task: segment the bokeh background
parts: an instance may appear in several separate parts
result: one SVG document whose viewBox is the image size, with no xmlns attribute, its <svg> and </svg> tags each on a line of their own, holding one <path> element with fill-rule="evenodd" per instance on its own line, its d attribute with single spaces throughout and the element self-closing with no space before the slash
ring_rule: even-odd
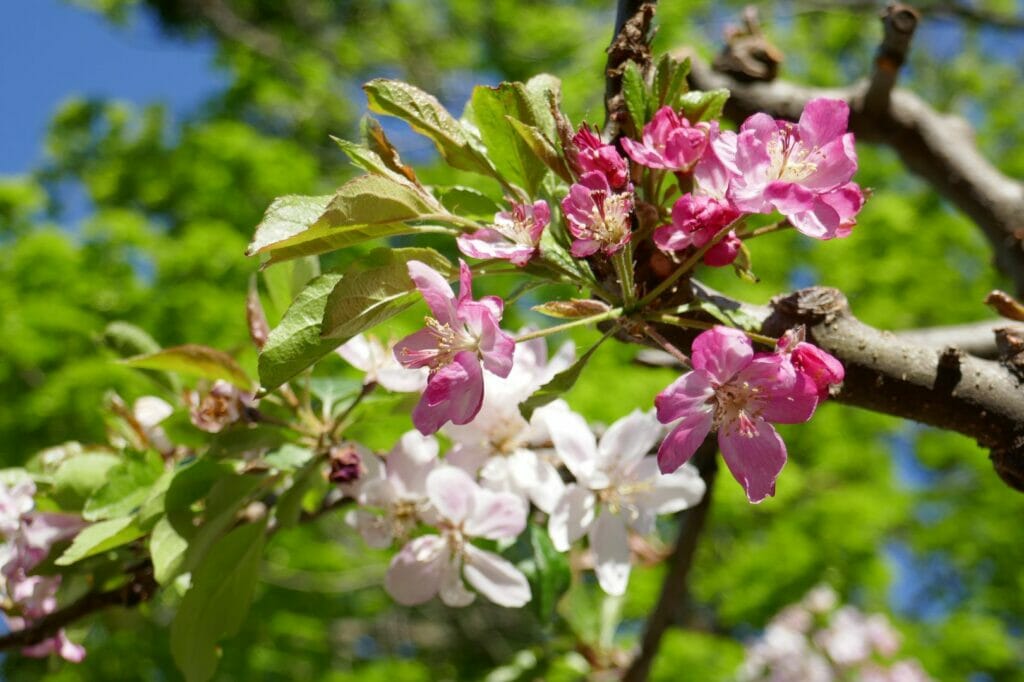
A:
<svg viewBox="0 0 1024 682">
<path fill-rule="evenodd" d="M 252 229 L 274 196 L 327 193 L 354 173 L 327 135 L 355 136 L 365 105 L 359 84 L 379 75 L 409 79 L 459 112 L 473 85 L 551 72 L 562 78 L 566 109 L 573 119 L 602 120 L 602 65 L 615 11 L 611 0 L 5 0 L 0 17 L 0 466 L 17 465 L 48 444 L 103 439 L 103 397 L 112 389 L 129 400 L 155 390 L 143 376 L 115 364 L 102 339 L 107 323 L 128 319 L 166 346 L 192 341 L 227 350 L 254 366 L 244 318 L 245 287 L 257 264 L 242 255 Z M 825 405 L 811 423 L 785 431 L 791 455 L 774 500 L 752 507 L 730 480 L 719 486 L 691 580 L 682 627 L 670 632 L 655 665 L 654 679 L 727 680 L 742 660 L 743 643 L 780 609 L 823 581 L 865 610 L 887 612 L 905 635 L 904 654 L 918 657 L 937 680 L 1024 680 L 1024 499 L 995 477 L 984 451 L 965 438 L 841 406 Z M 242 633 L 225 644 L 218 680 L 398 680 L 475 679 L 575 679 L 572 657 L 547 655 L 570 633 L 596 630 L 595 607 L 584 593 L 567 600 L 554 623 L 482 605 L 463 610 L 397 608 L 379 588 L 388 556 L 366 550 L 338 517 L 276 535 L 268 550 L 257 600 Z M 859 182 L 875 190 L 851 239 L 825 244 L 778 233 L 753 246 L 757 286 L 718 277 L 713 284 L 757 302 L 792 287 L 821 282 L 847 291 L 856 314 L 871 325 L 894 329 L 985 319 L 984 293 L 1003 284 L 978 229 L 920 181 L 908 175 L 890 150 L 861 146 Z M 1024 25 L 999 25 L 949 11 L 957 3 L 929 1 L 902 82 L 939 108 L 963 114 L 976 126 L 978 143 L 1003 171 L 1024 177 Z M 841 85 L 867 74 L 881 31 L 872 2 L 759 2 L 766 33 L 784 52 L 783 77 L 817 85 Z M 71 630 L 90 652 L 81 666 L 4 656 L 1 675 L 11 680 L 177 679 L 166 640 L 175 594 L 167 594 L 140 610 L 111 612 Z M 635 351 L 608 346 L 569 396 L 570 403 L 594 421 L 610 421 L 649 401 L 672 376 L 667 370 L 617 371 Z M 739 19 L 742 2 L 661 0 L 656 49 L 693 45 L 708 58 L 718 48 L 726 25 Z M 625 645 L 637 637 L 660 587 L 660 568 L 636 570 L 616 638 Z M 408 162 L 431 167 L 420 176 L 442 185 L 466 180 L 437 165 L 430 143 L 397 124 L 387 128 Z M 1011 0 L 979 0 L 970 5 L 1006 17 L 1024 12 Z M 372 435 L 381 447 L 405 426 L 392 424 Z M 328 359 L 322 372 L 345 372 L 340 360 Z"/>
</svg>

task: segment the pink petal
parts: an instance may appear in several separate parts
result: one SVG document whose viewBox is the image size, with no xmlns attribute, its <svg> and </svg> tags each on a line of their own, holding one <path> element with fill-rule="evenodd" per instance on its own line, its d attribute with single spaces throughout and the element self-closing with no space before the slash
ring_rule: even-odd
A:
<svg viewBox="0 0 1024 682">
<path fill-rule="evenodd" d="M 730 232 L 727 236 L 708 250 L 703 257 L 703 262 L 712 267 L 722 267 L 732 264 L 738 256 L 742 246 L 742 241 L 736 236 L 734 232 Z"/>
<path fill-rule="evenodd" d="M 628 539 L 628 532 L 624 521 L 620 515 L 611 513 L 605 506 L 588 532 L 590 548 L 594 556 L 595 569 L 599 585 L 609 595 L 616 596 L 624 594 L 628 583 L 631 568 L 630 561 L 631 556 Z"/>
<path fill-rule="evenodd" d="M 514 538 L 524 531 L 526 524 L 528 507 L 519 496 L 509 492 L 496 492 L 479 487 L 476 493 L 476 500 L 471 514 L 466 520 L 464 529 L 466 534 L 473 537 L 481 537 L 492 540 Z"/>
<path fill-rule="evenodd" d="M 426 489 L 428 498 L 436 511 L 443 517 L 458 526 L 474 515 L 478 496 L 481 490 L 475 481 L 463 470 L 457 467 L 443 465 L 431 472 L 426 479 Z"/>
<path fill-rule="evenodd" d="M 689 414 L 674 428 L 664 440 L 658 450 L 657 459 L 661 471 L 667 474 L 675 471 L 690 459 L 710 432 L 714 414 L 709 410 Z"/>
<path fill-rule="evenodd" d="M 514 338 L 506 332 L 501 330 L 496 319 L 492 316 L 487 316 L 481 319 L 479 350 L 484 368 L 499 377 L 506 378 L 512 370 L 515 345 Z"/>
<path fill-rule="evenodd" d="M 753 349 L 750 340 L 742 331 L 720 325 L 698 335 L 692 345 L 692 363 L 694 368 L 706 370 L 714 382 L 725 383 L 750 363 L 753 356 Z"/>
<path fill-rule="evenodd" d="M 474 588 L 494 603 L 509 608 L 519 608 L 528 603 L 532 597 L 531 591 L 526 577 L 508 561 L 497 555 L 477 548 L 468 544 L 465 548 L 466 560 L 464 571 L 465 578 Z"/>
<path fill-rule="evenodd" d="M 440 589 L 449 558 L 446 540 L 439 535 L 426 535 L 414 539 L 408 543 L 393 557 L 385 578 L 385 589 L 394 600 L 403 605 L 410 606 L 425 603 L 435 596 Z"/>
<path fill-rule="evenodd" d="M 482 371 L 479 362 L 474 354 L 466 351 L 456 354 L 453 362 L 445 366 L 430 376 L 425 390 L 413 412 L 413 421 L 419 431 L 425 435 L 433 434 L 445 423 L 449 421 L 455 424 L 467 424 L 474 418 L 482 405 L 484 388 Z"/>
<path fill-rule="evenodd" d="M 754 423 L 754 433 L 745 436 L 736 429 L 720 430 L 718 440 L 723 457 L 735 479 L 744 487 L 749 501 L 755 503 L 775 494 L 775 481 L 785 464 L 787 457 L 785 445 L 780 436 L 768 422 L 758 419 Z"/>
<path fill-rule="evenodd" d="M 692 413 L 708 411 L 712 407 L 708 404 L 714 394 L 714 389 L 710 381 L 710 377 L 705 370 L 694 370 L 683 375 L 656 396 L 655 401 L 658 420 L 663 424 L 669 424 Z"/>
<path fill-rule="evenodd" d="M 850 181 L 857 168 L 857 156 L 854 143 L 854 137 L 852 132 L 832 141 L 818 149 L 809 158 L 816 166 L 815 171 L 800 181 L 804 186 L 814 189 L 819 192 L 833 189 Z"/>
<path fill-rule="evenodd" d="M 456 301 L 456 305 L 472 300 L 472 272 L 468 265 L 460 259 L 460 288 L 458 297 Z"/>
<path fill-rule="evenodd" d="M 500 259 L 507 260 L 518 266 L 524 266 L 537 251 L 535 247 L 528 246 L 509 241 L 505 236 L 493 229 L 485 228 L 468 235 L 460 235 L 456 240 L 459 250 L 464 254 L 471 257 L 481 259 Z"/>
<path fill-rule="evenodd" d="M 410 277 L 423 296 L 428 306 L 437 320 L 443 324 L 453 325 L 455 321 L 455 297 L 451 287 L 442 275 L 424 263 L 412 259 L 407 265 Z"/>
<path fill-rule="evenodd" d="M 596 497 L 588 490 L 574 483 L 566 485 L 564 494 L 549 515 L 548 528 L 549 535 L 556 550 L 563 552 L 568 551 L 571 545 L 584 535 L 593 523 L 596 503 Z"/>
<path fill-rule="evenodd" d="M 813 414 L 819 401 L 818 388 L 810 378 L 803 374 L 798 374 L 793 387 L 788 393 L 770 395 L 761 413 L 762 418 L 770 422 L 791 424 L 807 422 Z"/>
<path fill-rule="evenodd" d="M 396 360 L 405 368 L 414 369 L 429 367 L 434 364 L 438 356 L 438 338 L 429 330 L 424 328 L 405 337 L 396 344 L 393 352 Z"/>
<path fill-rule="evenodd" d="M 849 119 L 849 106 L 845 101 L 836 99 L 818 98 L 810 101 L 806 104 L 799 121 L 798 128 L 801 141 L 809 147 L 821 147 L 846 133 Z"/>
</svg>

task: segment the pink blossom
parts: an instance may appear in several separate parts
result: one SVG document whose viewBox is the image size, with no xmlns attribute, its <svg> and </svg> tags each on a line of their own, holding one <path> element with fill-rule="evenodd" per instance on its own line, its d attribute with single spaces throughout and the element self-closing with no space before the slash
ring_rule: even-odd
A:
<svg viewBox="0 0 1024 682">
<path fill-rule="evenodd" d="M 628 186 L 624 192 L 614 193 L 604 174 L 597 172 L 583 174 L 578 183 L 571 185 L 569 193 L 561 203 L 570 232 L 574 238 L 571 248 L 572 255 L 576 257 L 587 257 L 600 250 L 608 256 L 620 250 L 631 238 L 631 214 L 633 206 L 632 186 Z"/>
<path fill-rule="evenodd" d="M 550 514 L 548 528 L 554 547 L 560 551 L 568 551 L 572 543 L 587 534 L 599 584 L 607 594 L 624 595 L 631 570 L 629 529 L 645 535 L 653 532 L 657 515 L 677 512 L 697 504 L 705 494 L 705 484 L 694 467 L 685 464 L 669 475 L 659 475 L 656 457 L 646 455 L 658 441 L 662 431 L 653 415 L 637 410 L 612 424 L 598 441 L 581 415 L 566 410 L 546 415 L 547 426 L 557 453 L 577 481 L 565 487 L 562 497 Z"/>
<path fill-rule="evenodd" d="M 600 138 L 584 123 L 572 140 L 578 148 L 578 160 L 583 174 L 594 172 L 598 172 L 605 176 L 610 186 L 614 189 L 624 189 L 629 181 L 629 173 L 628 164 L 613 145 L 604 144 Z"/>
<path fill-rule="evenodd" d="M 692 371 L 679 378 L 656 397 L 658 420 L 665 424 L 678 422 L 659 448 L 658 461 L 663 472 L 674 471 L 689 459 L 712 429 L 717 429 L 719 448 L 732 474 L 743 486 L 750 502 L 758 502 L 774 494 L 776 479 L 787 459 L 785 445 L 771 423 L 800 423 L 810 418 L 818 401 L 817 392 L 797 383 L 796 370 L 784 355 L 773 353 L 754 353 L 750 340 L 742 331 L 726 327 L 718 326 L 699 335 L 692 344 Z"/>
<path fill-rule="evenodd" d="M 804 341 L 806 330 L 802 326 L 788 331 L 777 342 L 777 352 L 788 355 L 798 375 L 798 380 L 812 385 L 821 401 L 828 397 L 830 386 L 841 383 L 844 379 L 845 371 L 840 361 L 830 354 L 814 345 Z"/>
<path fill-rule="evenodd" d="M 426 386 L 427 370 L 423 368 L 417 369 L 406 369 L 396 359 L 392 348 L 386 347 L 375 337 L 369 337 L 359 334 L 351 339 L 336 350 L 337 354 L 354 367 L 365 373 L 364 384 L 376 383 L 388 391 L 397 392 L 420 392 Z"/>
<path fill-rule="evenodd" d="M 690 124 L 688 120 L 673 110 L 671 106 L 663 106 L 655 114 L 651 121 L 643 127 L 642 144 L 628 138 L 622 138 L 622 144 L 624 149 L 634 162 L 650 168 L 678 171 L 689 171 L 701 157 L 708 144 L 710 125 L 706 123 Z"/>
<path fill-rule="evenodd" d="M 493 228 L 483 228 L 469 235 L 462 235 L 457 238 L 458 249 L 464 254 L 473 258 L 486 259 L 494 258 L 507 260 L 520 267 L 524 266 L 538 253 L 540 241 L 543 231 L 550 221 L 550 209 L 545 201 L 536 201 L 533 205 L 513 203 L 511 211 L 504 211 L 496 214 Z"/>
<path fill-rule="evenodd" d="M 667 251 L 680 251 L 689 248 L 701 248 L 741 216 L 728 200 L 691 193 L 685 195 L 676 201 L 672 210 L 672 224 L 660 227 L 655 230 L 653 237 L 658 247 Z M 706 264 L 717 267 L 727 265 L 733 262 L 738 254 L 741 242 L 732 232 L 708 250 L 703 259 Z"/>
<path fill-rule="evenodd" d="M 473 419 L 481 407 L 484 390 L 482 367 L 503 378 L 511 371 L 515 342 L 512 336 L 500 329 L 499 324 L 503 311 L 503 301 L 498 297 L 486 296 L 477 301 L 472 298 L 470 268 L 460 260 L 460 292 L 457 298 L 445 278 L 421 261 L 408 261 L 410 276 L 435 316 L 426 318 L 426 328 L 408 336 L 397 344 L 394 351 L 396 359 L 407 368 L 428 367 L 430 372 L 425 391 L 413 412 L 413 422 L 424 436 L 436 432 L 444 423 L 465 424 Z"/>
<path fill-rule="evenodd" d="M 773 119 L 765 114 L 755 114 L 744 122 L 738 134 L 723 132 L 714 143 L 719 157 L 733 174 L 728 194 L 737 207 L 745 212 L 768 213 L 778 209 L 802 234 L 821 239 L 847 236 L 863 203 L 863 193 L 851 179 L 858 166 L 853 134 L 847 132 L 849 107 L 844 101 L 820 98 L 807 103 L 798 124 Z"/>
<path fill-rule="evenodd" d="M 420 536 L 409 542 L 392 560 L 385 581 L 386 590 L 401 605 L 423 604 L 438 594 L 445 604 L 456 607 L 467 606 L 476 596 L 466 589 L 463 579 L 497 605 L 514 608 L 524 606 L 532 598 L 527 578 L 511 563 L 494 553 L 477 548 L 469 540 L 475 537 L 493 540 L 513 539 L 526 528 L 527 506 L 516 496 L 509 493 L 491 491 L 481 487 L 464 471 L 456 467 L 442 466 L 430 473 L 426 480 L 427 495 L 439 518 L 437 525 L 439 533 Z"/>
</svg>

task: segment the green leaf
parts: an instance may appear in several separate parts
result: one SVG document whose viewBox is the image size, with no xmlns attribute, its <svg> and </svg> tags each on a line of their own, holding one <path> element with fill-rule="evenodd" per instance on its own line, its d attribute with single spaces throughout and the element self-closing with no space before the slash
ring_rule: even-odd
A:
<svg viewBox="0 0 1024 682">
<path fill-rule="evenodd" d="M 195 344 L 187 344 L 161 350 L 154 353 L 136 356 L 122 360 L 122 363 L 135 368 L 152 369 L 201 377 L 213 381 L 221 379 L 246 389 L 252 385 L 252 381 L 229 354 L 215 349 Z"/>
<path fill-rule="evenodd" d="M 627 109 L 633 122 L 635 134 L 638 136 L 648 118 L 648 98 L 647 89 L 641 69 L 634 61 L 629 61 L 625 65 L 622 77 L 622 95 L 625 101 Z"/>
<path fill-rule="evenodd" d="M 216 481 L 206 499 L 202 525 L 196 530 L 194 526 L 182 534 L 190 541 L 181 567 L 183 571 L 191 571 L 203 560 L 210 548 L 215 546 L 221 539 L 222 534 L 236 522 L 239 510 L 248 502 L 251 495 L 266 479 L 266 474 L 234 474 Z M 176 525 L 176 530 L 182 533 L 182 528 Z"/>
<path fill-rule="evenodd" d="M 478 190 L 468 187 L 456 186 L 451 188 L 435 189 L 442 204 L 449 211 L 460 216 L 483 220 L 487 222 L 493 221 L 495 214 L 503 210 L 502 206 Z"/>
<path fill-rule="evenodd" d="M 310 280 L 321 274 L 319 259 L 315 256 L 308 256 L 270 265 L 262 270 L 262 276 L 273 310 L 273 321 L 278 322 L 298 294 Z"/>
<path fill-rule="evenodd" d="M 89 521 L 115 518 L 129 515 L 146 500 L 154 483 L 159 479 L 164 470 L 163 460 L 157 453 L 150 451 L 142 453 L 126 453 L 127 459 L 106 471 L 106 483 L 89 498 L 84 508 L 83 517 Z"/>
<path fill-rule="evenodd" d="M 546 530 L 532 522 L 529 526 L 529 539 L 532 552 L 532 575 L 528 573 L 533 597 L 531 603 L 542 622 L 551 622 L 560 597 L 568 588 L 571 582 L 571 573 L 567 557 L 555 549 Z"/>
<path fill-rule="evenodd" d="M 446 278 L 453 276 L 453 269 L 446 257 L 430 248 L 381 248 L 375 250 L 349 268 L 331 292 L 325 308 L 321 335 L 333 339 L 346 340 L 389 319 L 407 308 L 420 298 L 408 273 L 408 262 L 412 260 L 420 261 L 438 271 Z"/>
<path fill-rule="evenodd" d="M 266 344 L 260 353 L 258 364 L 261 385 L 265 391 L 274 389 L 311 365 L 342 343 L 342 339 L 325 339 L 321 337 L 321 328 L 328 297 L 342 277 L 340 273 L 328 272 L 314 279 L 299 294 L 285 313 L 279 325 L 271 331 Z"/>
<path fill-rule="evenodd" d="M 181 535 L 167 517 L 161 517 L 151 532 L 149 543 L 149 550 L 154 569 L 154 576 L 158 584 L 166 586 L 180 571 L 184 556 L 188 546 L 188 540 Z"/>
<path fill-rule="evenodd" d="M 264 456 L 264 461 L 270 466 L 281 471 L 291 472 L 296 470 L 308 463 L 313 457 L 313 453 L 307 448 L 291 444 L 286 444 Z"/>
<path fill-rule="evenodd" d="M 525 189 L 531 196 L 535 196 L 547 169 L 527 142 L 516 130 L 511 121 L 516 120 L 531 127 L 537 120 L 537 116 L 544 110 L 537 108 L 522 83 L 503 83 L 496 87 L 478 86 L 474 88 L 471 100 L 475 122 L 491 159 L 499 173 L 513 183 Z"/>
<path fill-rule="evenodd" d="M 691 124 L 700 121 L 706 121 L 719 118 L 730 95 L 729 91 L 724 88 L 705 92 L 699 91 L 687 92 L 679 97 L 677 104 Z"/>
<path fill-rule="evenodd" d="M 256 228 L 254 239 L 247 249 L 247 256 L 261 252 L 270 245 L 286 239 L 302 232 L 317 222 L 333 199 L 333 195 L 306 196 L 300 195 L 286 195 L 274 199 Z"/>
<path fill-rule="evenodd" d="M 160 345 L 143 329 L 127 322 L 121 321 L 115 321 L 108 324 L 103 333 L 103 343 L 121 357 L 153 353 L 160 350 Z"/>
<path fill-rule="evenodd" d="M 473 148 L 470 137 L 460 123 L 431 95 L 409 84 L 387 79 L 375 79 L 362 86 L 367 95 L 369 107 L 372 111 L 396 117 L 405 121 L 417 132 L 431 139 L 444 159 L 454 168 L 490 175 L 494 175 L 494 169 L 485 157 Z"/>
<path fill-rule="evenodd" d="M 562 155 L 552 142 L 536 127 L 526 124 L 511 117 L 507 117 L 512 129 L 518 134 L 533 153 L 543 164 L 567 182 L 573 182 L 573 176 Z"/>
<path fill-rule="evenodd" d="M 532 395 L 518 407 L 525 420 L 529 421 L 535 409 L 548 404 L 555 400 L 571 389 L 578 379 L 583 369 L 599 346 L 613 333 L 614 328 L 609 331 L 571 365 L 557 374 L 547 383 L 542 386 Z"/>
<path fill-rule="evenodd" d="M 54 484 L 53 497 L 63 510 L 80 510 L 90 497 L 107 483 L 107 474 L 114 467 L 121 463 L 122 459 L 110 453 L 98 452 L 87 452 L 71 457 L 61 463 L 54 474 Z"/>
<path fill-rule="evenodd" d="M 237 633 L 249 609 L 255 591 L 265 537 L 265 520 L 258 523 L 241 526 L 230 533 L 212 550 L 194 573 L 191 586 L 182 601 L 171 627 L 171 649 L 174 660 L 188 682 L 202 682 L 212 677 L 217 665 L 217 642 Z"/>
<path fill-rule="evenodd" d="M 209 447 L 206 453 L 206 457 L 219 458 L 238 456 L 243 452 L 280 447 L 285 441 L 285 434 L 279 426 L 257 425 L 237 425 L 231 428 L 226 429 L 212 436 Z"/>
<path fill-rule="evenodd" d="M 381 125 L 373 118 L 368 115 L 362 119 L 360 127 L 369 150 L 377 155 L 385 166 L 396 174 L 401 176 L 419 186 L 420 183 L 413 169 L 409 166 L 403 163 L 397 150 L 387 137 Z"/>
<path fill-rule="evenodd" d="M 280 528 L 287 528 L 295 525 L 301 516 L 303 499 L 307 491 L 317 482 L 322 466 L 319 460 L 315 459 L 306 463 L 302 469 L 295 473 L 293 477 L 292 485 L 281 494 L 275 506 L 275 517 Z"/>
<path fill-rule="evenodd" d="M 657 100 L 657 109 L 667 104 L 675 108 L 678 97 L 687 91 L 687 83 L 686 78 L 690 71 L 690 58 L 686 58 L 681 62 L 676 60 L 666 52 L 659 61 L 656 67 L 653 80 L 653 96 Z"/>
<path fill-rule="evenodd" d="M 74 539 L 71 545 L 55 562 L 58 566 L 64 566 L 72 564 L 80 560 L 118 547 L 134 540 L 144 535 L 144 531 L 136 525 L 132 517 L 122 517 L 99 522 L 91 525 L 82 530 Z"/>
<path fill-rule="evenodd" d="M 247 251 L 247 255 L 270 252 L 272 262 L 326 252 L 374 239 L 423 231 L 428 228 L 408 224 L 404 221 L 435 215 L 440 207 L 434 206 L 432 197 L 407 181 L 392 176 L 366 175 L 354 178 L 340 187 L 325 203 L 322 197 L 304 198 L 313 200 L 300 211 L 294 211 L 301 219 L 278 220 L 277 200 L 271 205 L 264 219 L 259 225 Z M 316 207 L 322 209 L 318 215 L 310 219 Z"/>
</svg>

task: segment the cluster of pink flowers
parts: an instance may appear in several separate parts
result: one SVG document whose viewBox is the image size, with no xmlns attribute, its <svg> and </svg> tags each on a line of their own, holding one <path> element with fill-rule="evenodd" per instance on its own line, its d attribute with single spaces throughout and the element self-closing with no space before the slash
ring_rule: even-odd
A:
<svg viewBox="0 0 1024 682">
<path fill-rule="evenodd" d="M 849 604 L 837 608 L 838 598 L 835 592 L 826 585 L 812 589 L 799 603 L 788 606 L 771 620 L 760 637 L 749 645 L 746 658 L 740 672 L 742 682 L 834 682 L 853 679 L 862 682 L 927 682 L 931 679 L 918 662 L 912 659 L 890 661 L 900 650 L 900 637 L 883 614 L 865 614 Z"/>
<path fill-rule="evenodd" d="M 574 360 L 570 343 L 549 359 L 543 340 L 535 339 L 515 346 L 515 362 L 507 377 L 487 373 L 480 411 L 470 424 L 447 424 L 442 431 L 453 445 L 443 457 L 438 439 L 410 430 L 384 458 L 356 445 L 345 463 L 358 462 L 358 476 L 342 483 L 341 490 L 359 504 L 346 518 L 371 546 L 384 548 L 398 541 L 403 545 L 391 564 L 384 587 L 401 604 L 420 604 L 436 596 L 450 606 L 464 606 L 474 599 L 466 584 L 495 603 L 511 607 L 522 606 L 532 598 L 528 582 L 520 570 L 499 555 L 472 545 L 474 537 L 508 543 L 524 531 L 530 505 L 548 516 L 548 530 L 556 550 L 565 551 L 586 535 L 599 585 L 610 594 L 624 594 L 632 564 L 630 534 L 648 535 L 654 532 L 656 516 L 688 508 L 702 499 L 706 485 L 692 466 L 684 466 L 671 475 L 661 475 L 651 451 L 664 432 L 652 414 L 637 411 L 611 425 L 598 442 L 584 419 L 559 400 L 535 410 L 529 422 L 520 415 L 519 404 Z M 566 484 L 558 470 L 563 466 L 575 479 Z M 417 536 L 414 531 L 423 525 L 437 532 Z"/>
<path fill-rule="evenodd" d="M 658 461 L 663 472 L 671 472 L 690 459 L 713 428 L 717 430 L 719 448 L 732 474 L 743 486 L 750 502 L 758 502 L 775 493 L 775 481 L 787 459 L 785 444 L 771 423 L 801 423 L 810 419 L 820 401 L 827 396 L 829 386 L 840 383 L 845 375 L 842 365 L 828 353 L 802 340 L 802 331 L 787 333 L 779 342 L 775 353 L 755 353 L 749 337 L 739 330 L 718 326 L 699 335 L 693 342 L 691 360 L 693 369 L 668 386 L 656 397 L 657 417 L 662 423 L 675 425 L 659 448 Z"/>
<path fill-rule="evenodd" d="M 3 616 L 9 629 L 13 631 L 22 630 L 55 610 L 57 605 L 56 594 L 61 581 L 61 576 L 30 575 L 31 570 L 48 556 L 53 545 L 71 538 L 87 524 L 77 516 L 36 511 L 34 497 L 36 490 L 34 482 L 27 477 L 12 485 L 0 484 L 0 596 L 2 600 Z M 56 653 L 66 660 L 77 663 L 85 658 L 85 648 L 68 640 L 63 628 L 56 635 L 39 643 L 22 649 L 24 656 L 43 657 Z"/>
</svg>

